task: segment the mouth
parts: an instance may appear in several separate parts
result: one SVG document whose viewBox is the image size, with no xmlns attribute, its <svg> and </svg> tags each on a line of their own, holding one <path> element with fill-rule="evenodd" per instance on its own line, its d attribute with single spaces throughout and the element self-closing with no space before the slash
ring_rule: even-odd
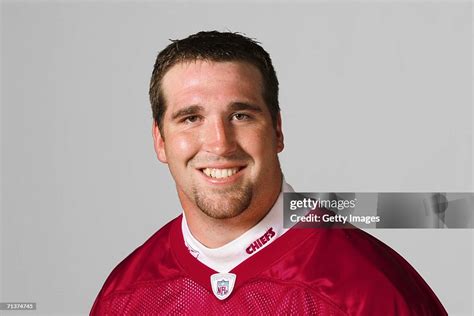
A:
<svg viewBox="0 0 474 316">
<path fill-rule="evenodd" d="M 242 167 L 222 168 L 201 168 L 200 171 L 207 177 L 213 179 L 224 179 L 229 178 L 235 175 L 245 168 L 245 166 L 240 166 Z"/>
</svg>

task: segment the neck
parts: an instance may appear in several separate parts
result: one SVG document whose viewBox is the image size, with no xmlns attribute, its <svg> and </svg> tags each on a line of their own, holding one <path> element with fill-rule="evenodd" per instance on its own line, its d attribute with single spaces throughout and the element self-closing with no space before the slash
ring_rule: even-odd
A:
<svg viewBox="0 0 474 316">
<path fill-rule="evenodd" d="M 200 243 L 209 248 L 218 248 L 228 243 L 237 238 L 254 226 L 268 213 L 276 201 L 280 193 L 281 189 L 282 178 L 280 174 L 279 180 L 270 189 L 268 186 L 263 198 L 254 199 L 248 208 L 238 215 L 234 217 L 225 219 L 218 219 L 210 217 L 204 213 L 192 202 L 182 196 L 184 193 L 178 192 L 186 218 L 189 229 L 192 234 Z"/>
</svg>

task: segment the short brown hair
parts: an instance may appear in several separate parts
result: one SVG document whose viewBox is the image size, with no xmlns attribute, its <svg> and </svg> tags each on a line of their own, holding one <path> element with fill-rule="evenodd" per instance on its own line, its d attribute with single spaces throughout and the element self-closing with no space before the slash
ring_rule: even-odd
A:
<svg viewBox="0 0 474 316">
<path fill-rule="evenodd" d="M 256 41 L 238 33 L 211 31 L 204 32 L 199 32 L 181 40 L 172 40 L 171 44 L 158 54 L 154 67 L 151 79 L 149 91 L 149 95 L 152 108 L 153 118 L 163 134 L 162 122 L 166 108 L 165 101 L 161 85 L 163 77 L 170 68 L 178 63 L 187 61 L 200 60 L 206 60 L 219 62 L 230 61 L 240 61 L 247 62 L 257 67 L 261 74 L 263 79 L 263 88 L 262 95 L 271 115 L 275 127 L 280 109 L 278 99 L 278 80 L 269 55 Z"/>
</svg>

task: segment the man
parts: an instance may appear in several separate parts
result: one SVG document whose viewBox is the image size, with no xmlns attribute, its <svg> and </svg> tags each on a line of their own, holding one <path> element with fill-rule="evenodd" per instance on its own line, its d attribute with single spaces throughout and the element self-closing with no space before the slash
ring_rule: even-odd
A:
<svg viewBox="0 0 474 316">
<path fill-rule="evenodd" d="M 184 213 L 166 225 L 114 269 L 101 290 L 91 311 L 92 315 L 139 314 L 273 314 L 363 315 L 446 315 L 445 310 L 427 285 L 411 266 L 390 248 L 360 230 L 354 229 L 287 229 L 283 227 L 282 192 L 293 190 L 283 179 L 278 157 L 284 146 L 278 96 L 278 81 L 269 55 L 253 40 L 235 33 L 201 32 L 182 40 L 175 41 L 159 54 L 152 74 L 150 94 L 154 120 L 153 131 L 154 144 L 158 159 L 169 166 Z"/>
</svg>

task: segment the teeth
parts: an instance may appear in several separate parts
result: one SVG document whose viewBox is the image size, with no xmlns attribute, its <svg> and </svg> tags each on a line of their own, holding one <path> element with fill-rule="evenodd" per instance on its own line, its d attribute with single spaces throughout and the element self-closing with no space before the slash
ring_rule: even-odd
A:
<svg viewBox="0 0 474 316">
<path fill-rule="evenodd" d="M 202 170 L 206 175 L 210 177 L 219 179 L 222 178 L 226 178 L 233 175 L 238 172 L 239 168 L 222 169 L 210 168 L 206 168 Z"/>
</svg>

